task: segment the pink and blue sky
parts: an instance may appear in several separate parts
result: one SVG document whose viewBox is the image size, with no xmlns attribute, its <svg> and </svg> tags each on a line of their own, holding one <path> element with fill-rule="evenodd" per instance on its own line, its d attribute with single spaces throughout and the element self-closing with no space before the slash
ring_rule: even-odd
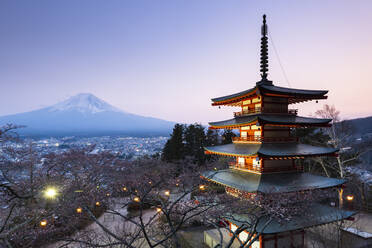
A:
<svg viewBox="0 0 372 248">
<path fill-rule="evenodd" d="M 325 103 L 334 104 L 345 119 L 372 115 L 372 34 L 371 30 L 372 16 L 372 1 L 337 1 L 319 0 L 315 1 L 193 0 L 145 0 L 126 1 L 118 0 L 104 1 L 87 0 L 39 1 L 1 0 L 0 5 L 0 115 L 24 112 L 47 106 L 82 92 L 89 92 L 119 108 L 129 112 L 185 123 L 214 121 L 231 118 L 234 108 L 224 107 L 220 109 L 210 106 L 210 98 L 233 93 L 253 87 L 259 79 L 259 51 L 262 14 L 266 13 L 270 33 L 289 81 L 288 83 L 281 69 L 271 43 L 269 43 L 269 77 L 277 86 L 311 89 L 330 89 L 329 100 L 295 105 L 291 107 L 301 109 L 300 114 L 309 115 Z"/>
</svg>

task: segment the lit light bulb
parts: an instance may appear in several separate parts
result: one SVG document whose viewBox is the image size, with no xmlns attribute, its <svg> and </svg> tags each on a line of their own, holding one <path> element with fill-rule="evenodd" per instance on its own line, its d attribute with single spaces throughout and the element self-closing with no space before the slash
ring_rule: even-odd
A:
<svg viewBox="0 0 372 248">
<path fill-rule="evenodd" d="M 80 207 L 79 206 L 76 210 L 76 212 L 80 214 L 81 212 L 82 214 L 82 208 Z"/>
<path fill-rule="evenodd" d="M 167 196 L 170 196 L 170 192 L 171 191 L 167 190 L 163 193 Z"/>
<path fill-rule="evenodd" d="M 349 201 L 353 201 L 354 197 L 353 195 L 348 195 L 347 197 L 346 195 L 346 199 Z"/>
<path fill-rule="evenodd" d="M 56 188 L 52 187 L 47 188 L 44 192 L 44 196 L 49 199 L 53 199 L 57 196 L 58 192 L 57 192 Z"/>
<path fill-rule="evenodd" d="M 98 200 L 95 204 L 96 206 L 100 206 L 100 202 Z"/>
<path fill-rule="evenodd" d="M 134 197 L 133 201 L 134 200 L 136 202 L 140 202 L 140 198 L 138 197 Z"/>
<path fill-rule="evenodd" d="M 40 225 L 41 227 L 45 227 L 47 225 L 47 221 L 46 220 L 42 220 L 41 222 L 40 220 Z"/>
</svg>

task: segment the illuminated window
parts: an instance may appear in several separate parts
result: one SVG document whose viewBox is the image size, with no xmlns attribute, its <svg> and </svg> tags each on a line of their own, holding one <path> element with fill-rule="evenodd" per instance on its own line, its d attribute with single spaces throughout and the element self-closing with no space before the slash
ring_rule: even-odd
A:
<svg viewBox="0 0 372 248">
<path fill-rule="evenodd" d="M 243 158 L 239 157 L 238 160 L 238 164 L 240 165 L 244 165 L 245 163 L 245 158 Z"/>
</svg>

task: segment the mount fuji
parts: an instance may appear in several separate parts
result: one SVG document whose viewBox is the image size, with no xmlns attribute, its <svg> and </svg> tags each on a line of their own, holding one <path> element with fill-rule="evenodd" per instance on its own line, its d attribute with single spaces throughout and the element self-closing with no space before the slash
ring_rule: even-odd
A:
<svg viewBox="0 0 372 248">
<path fill-rule="evenodd" d="M 21 135 L 28 136 L 90 136 L 113 135 L 150 136 L 165 135 L 169 135 L 175 123 L 151 117 L 147 117 L 133 114 L 123 111 L 117 108 L 89 93 L 82 93 L 74 96 L 66 100 L 51 106 L 33 111 L 0 117 L 0 126 L 10 123 L 18 125 L 24 125 L 25 127 L 18 130 Z"/>
</svg>

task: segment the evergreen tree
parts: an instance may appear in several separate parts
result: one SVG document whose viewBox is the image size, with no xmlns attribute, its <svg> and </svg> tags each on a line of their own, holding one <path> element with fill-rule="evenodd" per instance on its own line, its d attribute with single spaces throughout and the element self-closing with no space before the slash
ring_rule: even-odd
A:
<svg viewBox="0 0 372 248">
<path fill-rule="evenodd" d="M 185 130 L 184 136 L 185 146 L 185 155 L 191 157 L 194 161 L 195 163 L 200 164 L 204 164 L 206 159 L 204 152 L 204 146 L 206 143 L 206 138 L 204 130 L 204 127 L 200 124 L 196 123 L 188 126 Z"/>
<path fill-rule="evenodd" d="M 170 138 L 166 143 L 163 149 L 162 156 L 162 160 L 167 161 L 167 162 L 180 160 L 184 159 L 184 145 L 183 141 L 184 125 L 180 124 L 176 124 L 173 129 L 173 131 Z"/>
<path fill-rule="evenodd" d="M 231 129 L 224 129 L 224 131 L 222 135 L 222 144 L 227 144 L 232 143 L 232 138 L 237 136 L 236 135 Z"/>
<path fill-rule="evenodd" d="M 218 143 L 219 138 L 218 136 L 219 134 L 217 130 L 215 129 L 209 129 L 207 130 L 206 139 L 206 146 L 213 146 L 218 145 L 219 141 Z"/>
</svg>

